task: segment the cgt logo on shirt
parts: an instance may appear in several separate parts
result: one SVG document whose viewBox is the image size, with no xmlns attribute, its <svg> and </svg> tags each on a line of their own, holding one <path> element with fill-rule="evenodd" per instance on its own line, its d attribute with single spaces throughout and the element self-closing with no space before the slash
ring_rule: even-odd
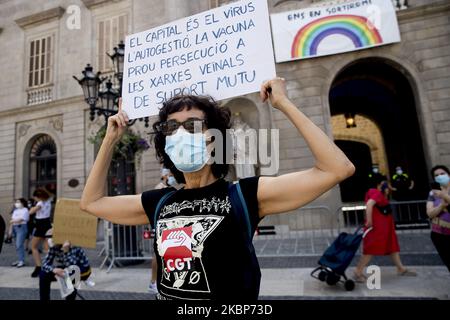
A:
<svg viewBox="0 0 450 320">
<path fill-rule="evenodd" d="M 165 230 L 162 233 L 162 239 L 161 246 L 166 269 L 168 272 L 179 271 L 187 271 L 191 269 L 192 256 L 192 225 L 187 227 L 177 228 Z"/>
</svg>

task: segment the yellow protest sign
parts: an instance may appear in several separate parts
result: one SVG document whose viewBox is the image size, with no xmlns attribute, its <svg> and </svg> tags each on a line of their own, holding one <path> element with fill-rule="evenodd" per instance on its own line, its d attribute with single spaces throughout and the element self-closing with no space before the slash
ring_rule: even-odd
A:
<svg viewBox="0 0 450 320">
<path fill-rule="evenodd" d="M 79 200 L 61 198 L 56 202 L 53 227 L 53 242 L 56 244 L 61 244 L 68 239 L 72 245 L 88 248 L 95 248 L 96 246 L 97 218 L 81 210 L 79 206 Z"/>
</svg>

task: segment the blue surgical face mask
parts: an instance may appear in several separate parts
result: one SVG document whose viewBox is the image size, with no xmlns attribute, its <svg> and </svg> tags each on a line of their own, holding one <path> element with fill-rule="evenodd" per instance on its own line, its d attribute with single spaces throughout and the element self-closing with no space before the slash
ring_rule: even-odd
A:
<svg viewBox="0 0 450 320">
<path fill-rule="evenodd" d="M 173 186 L 177 184 L 177 182 L 175 178 L 173 176 L 169 176 L 167 182 L 168 185 Z"/>
<path fill-rule="evenodd" d="M 209 157 L 206 146 L 206 136 L 202 133 L 196 133 L 192 134 L 181 128 L 179 128 L 174 135 L 166 136 L 166 142 L 165 151 L 178 170 L 188 173 L 191 172 L 195 172 L 201 170 L 208 161 Z"/>
<path fill-rule="evenodd" d="M 441 185 L 442 186 L 447 186 L 449 183 L 450 182 L 450 178 L 448 174 L 442 174 L 435 177 L 435 181 Z"/>
</svg>

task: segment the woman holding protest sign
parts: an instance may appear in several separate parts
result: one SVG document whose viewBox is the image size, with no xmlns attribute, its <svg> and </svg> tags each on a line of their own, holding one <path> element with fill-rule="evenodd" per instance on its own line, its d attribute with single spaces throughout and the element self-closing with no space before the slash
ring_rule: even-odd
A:
<svg viewBox="0 0 450 320">
<path fill-rule="evenodd" d="M 275 78 L 262 84 L 260 94 L 263 101 L 269 100 L 272 106 L 285 114 L 306 141 L 315 159 L 315 165 L 309 169 L 273 177 L 253 177 L 241 179 L 235 184 L 228 183 L 224 179 L 229 169 L 224 160 L 227 156 L 227 142 L 222 144 L 223 150 L 212 150 L 211 129 L 225 137 L 230 126 L 230 111 L 209 98 L 200 96 L 177 96 L 164 103 L 159 113 L 159 120 L 153 126 L 155 130 L 154 143 L 157 155 L 166 168 L 170 168 L 176 179 L 186 186 L 176 191 L 172 188 L 147 191 L 141 194 L 109 197 L 103 193 L 114 147 L 126 130 L 128 118 L 123 111 L 109 118 L 106 135 L 87 181 L 81 200 L 81 208 L 94 215 L 119 224 L 134 225 L 151 223 L 155 230 L 155 251 L 158 262 L 158 290 L 160 299 L 210 299 L 231 298 L 258 299 L 261 273 L 251 241 L 258 223 L 266 216 L 294 210 L 310 202 L 354 173 L 354 166 L 337 146 L 287 98 L 284 78 Z M 217 159 L 218 151 L 224 151 L 223 158 Z M 233 261 L 232 269 L 229 261 Z"/>
</svg>

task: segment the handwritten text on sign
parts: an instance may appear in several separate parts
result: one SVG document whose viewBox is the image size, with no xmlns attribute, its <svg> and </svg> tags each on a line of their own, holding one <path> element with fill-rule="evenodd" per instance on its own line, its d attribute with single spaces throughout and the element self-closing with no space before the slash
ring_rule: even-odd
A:
<svg viewBox="0 0 450 320">
<path fill-rule="evenodd" d="M 241 1 L 214 9 L 149 30 L 135 34 L 126 37 L 123 89 L 123 106 L 130 119 L 154 115 L 158 113 L 159 108 L 163 102 L 178 94 L 210 95 L 219 100 L 258 91 L 262 82 L 275 76 L 275 69 L 268 11 L 266 0 L 256 0 L 252 1 Z"/>
</svg>

